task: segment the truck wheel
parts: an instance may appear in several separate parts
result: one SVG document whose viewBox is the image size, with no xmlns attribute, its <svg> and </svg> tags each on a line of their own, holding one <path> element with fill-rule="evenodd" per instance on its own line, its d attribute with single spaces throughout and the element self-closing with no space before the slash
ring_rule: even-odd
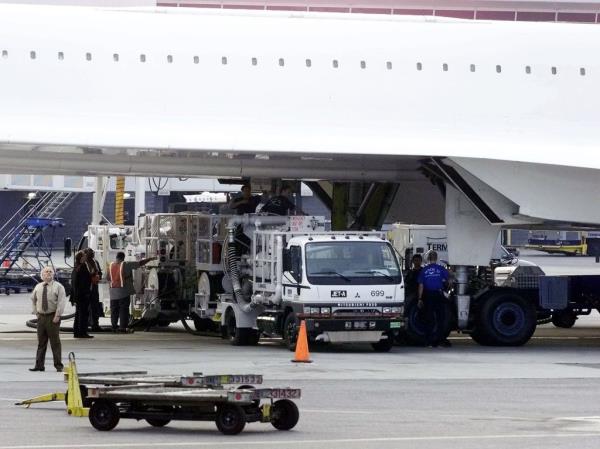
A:
<svg viewBox="0 0 600 449">
<path fill-rule="evenodd" d="M 244 410 L 239 406 L 235 404 L 223 404 L 218 407 L 215 422 L 218 429 L 225 435 L 235 435 L 241 433 L 246 424 L 246 416 Z"/>
<path fill-rule="evenodd" d="M 206 318 L 204 318 L 194 317 L 193 320 L 196 331 L 200 332 L 204 332 L 215 331 L 215 325 L 213 320 Z"/>
<path fill-rule="evenodd" d="M 100 431 L 109 431 L 116 427 L 120 419 L 119 410 L 115 403 L 107 400 L 95 400 L 89 411 L 89 420 L 94 428 Z"/>
<path fill-rule="evenodd" d="M 282 335 L 285 346 L 291 351 L 295 351 L 298 335 L 300 323 L 295 313 L 291 311 L 286 317 L 284 323 Z"/>
<path fill-rule="evenodd" d="M 258 331 L 252 328 L 238 328 L 237 325 L 234 312 L 230 311 L 227 316 L 226 323 L 223 330 L 222 330 L 225 336 L 233 346 L 248 346 L 257 345 L 260 337 Z"/>
<path fill-rule="evenodd" d="M 536 312 L 534 306 L 528 301 L 519 295 L 512 293 L 498 293 L 492 295 L 485 299 L 480 310 L 477 319 L 476 332 L 483 336 L 482 341 L 489 345 L 498 346 L 519 346 L 524 344 L 530 339 L 534 332 L 536 327 Z"/>
<path fill-rule="evenodd" d="M 423 346 L 426 344 L 426 323 L 422 320 L 417 301 L 413 301 L 408 307 L 406 311 L 406 327 L 400 334 L 401 336 L 403 332 L 403 340 L 410 345 Z M 451 325 L 453 311 L 449 303 L 444 303 L 445 312 L 443 318 L 443 322 L 435 324 L 441 327 L 442 330 L 438 332 L 440 341 L 446 340 L 452 329 L 452 323 Z"/>
<path fill-rule="evenodd" d="M 575 323 L 578 318 L 576 314 L 571 311 L 567 310 L 565 311 L 561 311 L 557 312 L 552 315 L 552 322 L 556 327 L 563 328 L 569 328 L 573 327 Z"/>
<path fill-rule="evenodd" d="M 299 420 L 299 411 L 295 403 L 287 399 L 283 399 L 275 402 L 272 408 L 271 415 L 271 422 L 274 427 L 279 430 L 290 430 L 295 427 Z"/>
<path fill-rule="evenodd" d="M 163 427 L 170 423 L 171 420 L 169 419 L 151 418 L 146 419 L 146 420 L 151 426 L 156 427 Z"/>
<path fill-rule="evenodd" d="M 388 352 L 392 349 L 394 342 L 394 338 L 392 334 L 387 333 L 385 334 L 389 337 L 387 338 L 382 339 L 378 342 L 372 343 L 371 345 L 375 352 Z"/>
</svg>

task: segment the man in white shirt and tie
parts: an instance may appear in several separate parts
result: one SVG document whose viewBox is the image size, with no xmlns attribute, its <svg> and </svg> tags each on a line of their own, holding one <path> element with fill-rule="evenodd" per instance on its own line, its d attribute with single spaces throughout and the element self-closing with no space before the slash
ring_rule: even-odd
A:
<svg viewBox="0 0 600 449">
<path fill-rule="evenodd" d="M 60 320 L 66 304 L 66 296 L 64 287 L 58 282 L 54 280 L 54 270 L 50 267 L 44 267 L 41 272 L 42 282 L 36 285 L 31 296 L 33 311 L 37 316 L 37 326 L 38 346 L 35 367 L 28 370 L 33 371 L 45 371 L 45 358 L 48 340 L 50 341 L 55 367 L 58 372 L 63 372 L 63 367 L 61 353 L 61 344 L 59 335 L 60 329 Z"/>
</svg>

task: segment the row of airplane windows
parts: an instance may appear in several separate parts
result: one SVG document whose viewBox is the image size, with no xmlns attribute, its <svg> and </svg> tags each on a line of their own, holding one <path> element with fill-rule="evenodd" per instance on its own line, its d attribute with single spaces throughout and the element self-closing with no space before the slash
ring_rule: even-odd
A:
<svg viewBox="0 0 600 449">
<path fill-rule="evenodd" d="M 334 58 L 332 61 L 332 67 L 336 69 L 340 67 L 340 62 Z M 57 52 L 57 59 L 61 61 L 65 59 L 65 52 Z M 139 54 L 139 61 L 144 64 L 147 60 L 146 54 Z M 422 62 L 416 62 L 416 70 L 421 71 L 425 68 Z M 554 75 L 558 74 L 558 68 L 553 65 L 550 69 L 550 73 Z M 113 62 L 119 62 L 121 56 L 117 53 L 113 53 Z M 360 60 L 360 69 L 367 69 L 367 62 L 364 60 Z M 278 58 L 278 66 L 285 67 L 285 58 Z M 34 60 L 38 57 L 36 51 L 30 51 L 30 59 Z M 250 61 L 253 66 L 258 66 L 258 58 L 252 57 Z M 227 65 L 229 61 L 224 55 L 221 59 L 221 65 Z M 525 73 L 532 74 L 532 67 L 526 64 L 525 69 Z M 305 62 L 306 67 L 309 68 L 313 66 L 311 59 L 306 59 Z M 393 63 L 387 60 L 386 67 L 389 71 L 393 69 Z M 449 64 L 443 62 L 442 70 L 446 72 L 449 71 Z M 586 69 L 580 66 L 579 73 L 582 77 L 586 75 Z M 166 59 L 167 63 L 173 63 L 174 59 L 172 55 L 167 55 Z M 200 61 L 200 56 L 193 56 L 193 62 L 198 65 Z M 88 52 L 85 56 L 86 61 L 92 61 L 92 54 Z M 476 64 L 470 64 L 469 69 L 472 73 L 476 71 Z M 502 65 L 496 65 L 495 69 L 497 73 L 502 73 Z M 8 50 L 2 50 L 2 58 L 8 58 Z"/>
</svg>

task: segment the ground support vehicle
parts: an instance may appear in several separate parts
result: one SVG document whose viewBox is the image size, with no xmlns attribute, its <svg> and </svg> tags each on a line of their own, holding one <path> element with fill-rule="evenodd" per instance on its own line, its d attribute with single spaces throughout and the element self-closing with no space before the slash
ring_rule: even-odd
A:
<svg viewBox="0 0 600 449">
<path fill-rule="evenodd" d="M 198 331 L 216 331 L 236 345 L 256 344 L 261 335 L 282 337 L 290 348 L 294 350 L 300 321 L 306 320 L 309 339 L 326 342 L 358 342 L 371 343 L 376 351 L 386 351 L 392 347 L 392 334 L 402 326 L 402 311 L 404 295 L 402 274 L 395 253 L 382 232 L 326 232 L 324 217 L 247 215 L 240 216 L 181 213 L 177 214 L 151 214 L 143 217 L 139 227 L 146 254 L 159 254 L 159 259 L 143 268 L 144 289 L 140 301 L 144 306 L 143 316 L 158 320 L 173 321 L 184 318 L 193 318 Z"/>
<path fill-rule="evenodd" d="M 453 274 L 455 287 L 449 295 L 444 318 L 435 324 L 441 328 L 440 333 L 446 336 L 454 329 L 466 333 L 480 344 L 499 346 L 518 346 L 528 342 L 539 323 L 553 322 L 557 327 L 571 327 L 579 315 L 586 315 L 595 309 L 600 310 L 600 277 L 592 275 L 570 276 L 546 276 L 542 269 L 535 264 L 515 258 L 502 250 L 500 257 L 492 259 L 488 266 L 463 266 L 449 267 Z M 444 244 L 443 227 L 408 225 L 398 225 L 391 239 L 401 254 L 412 255 L 418 247 L 426 251 L 428 241 L 440 245 Z M 422 344 L 425 340 L 425 328 L 414 299 L 408 295 L 405 308 L 406 326 L 406 337 L 411 343 Z M 416 237 L 421 234 L 426 237 L 420 239 Z M 430 233 L 433 237 L 427 238 Z"/>
<path fill-rule="evenodd" d="M 128 419 L 145 420 L 153 427 L 163 427 L 173 420 L 200 421 L 214 421 L 217 427 L 223 434 L 232 435 L 240 433 L 247 423 L 254 422 L 270 423 L 279 430 L 291 430 L 299 421 L 299 412 L 297 406 L 291 399 L 300 399 L 301 393 L 300 389 L 284 388 L 255 388 L 252 384 L 226 388 L 208 385 L 205 377 L 181 377 L 177 385 L 167 386 L 171 383 L 139 383 L 115 386 L 104 386 L 88 388 L 87 398 L 90 402 L 89 419 L 93 427 L 102 431 L 112 430 L 122 418 Z M 223 376 L 212 376 L 216 379 Z"/>
</svg>

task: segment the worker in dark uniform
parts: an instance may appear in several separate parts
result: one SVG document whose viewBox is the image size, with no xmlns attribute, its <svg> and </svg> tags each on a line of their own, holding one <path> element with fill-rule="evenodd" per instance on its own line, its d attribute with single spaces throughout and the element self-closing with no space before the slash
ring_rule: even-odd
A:
<svg viewBox="0 0 600 449">
<path fill-rule="evenodd" d="M 421 254 L 413 254 L 411 261 L 411 267 L 408 271 L 406 275 L 404 280 L 405 284 L 405 297 L 406 307 L 407 309 L 411 303 L 418 298 L 418 285 L 419 287 L 418 277 L 423 267 L 422 266 L 423 259 Z"/>
<path fill-rule="evenodd" d="M 260 202 L 260 197 L 258 196 L 252 195 L 251 185 L 246 183 L 241 188 L 241 194 L 235 198 L 229 203 L 229 207 L 236 210 L 237 215 L 250 214 L 255 213 L 256 209 Z"/>
<path fill-rule="evenodd" d="M 277 215 L 289 215 L 293 213 L 304 215 L 303 211 L 298 209 L 294 203 L 289 199 L 294 190 L 289 186 L 285 186 L 280 190 L 280 194 L 269 199 L 264 205 L 261 210 L 261 212 Z"/>
<path fill-rule="evenodd" d="M 445 302 L 444 289 L 447 287 L 449 279 L 449 272 L 442 266 L 437 263 L 437 252 L 431 251 L 428 257 L 429 264 L 423 267 L 418 277 L 418 306 L 421 311 L 423 321 L 426 327 L 426 342 L 428 346 L 435 347 L 441 344 L 446 347 L 451 346 L 448 340 L 441 341 L 442 337 L 443 328 L 445 321 Z"/>
<path fill-rule="evenodd" d="M 92 332 L 102 332 L 102 329 L 99 324 L 99 318 L 104 316 L 103 308 L 99 296 L 99 289 L 98 285 L 103 275 L 100 265 L 95 258 L 95 253 L 90 247 L 83 250 L 86 255 L 86 266 L 89 272 L 91 281 L 90 304 L 89 306 L 90 312 L 89 322 Z"/>
</svg>

